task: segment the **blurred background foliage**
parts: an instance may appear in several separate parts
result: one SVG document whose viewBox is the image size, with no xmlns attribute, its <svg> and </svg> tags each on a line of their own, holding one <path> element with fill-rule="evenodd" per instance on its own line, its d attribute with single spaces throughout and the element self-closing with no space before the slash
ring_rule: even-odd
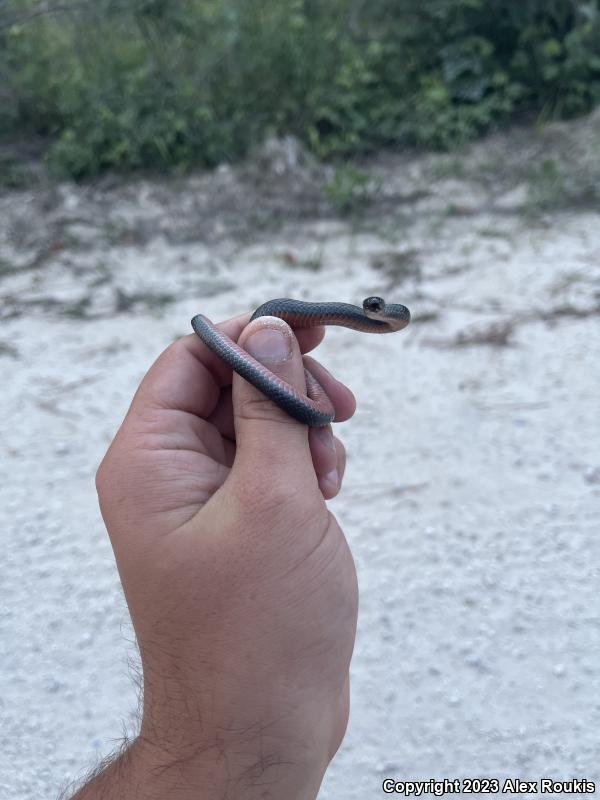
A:
<svg viewBox="0 0 600 800">
<path fill-rule="evenodd" d="M 5 0 L 0 3 L 0 134 L 6 137 L 37 137 L 44 142 L 48 162 L 57 172 L 83 178 L 108 170 L 185 168 L 236 160 L 267 135 L 294 134 L 321 158 L 339 157 L 386 147 L 413 146 L 449 149 L 519 116 L 568 117 L 585 112 L 600 100 L 600 0 L 261 0 L 46 0 Z"/>
</svg>

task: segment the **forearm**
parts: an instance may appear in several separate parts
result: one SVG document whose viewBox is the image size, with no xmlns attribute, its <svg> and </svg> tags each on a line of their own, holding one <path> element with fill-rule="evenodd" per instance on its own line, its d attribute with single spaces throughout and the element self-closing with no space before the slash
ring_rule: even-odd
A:
<svg viewBox="0 0 600 800">
<path fill-rule="evenodd" d="M 216 641 L 208 648 L 217 663 L 193 657 L 189 649 L 179 650 L 177 660 L 172 654 L 177 648 L 169 639 L 157 653 L 142 649 L 144 668 L 144 698 L 140 734 L 126 749 L 95 775 L 73 796 L 72 800 L 253 800 L 315 800 L 327 767 L 341 740 L 347 719 L 347 672 L 342 672 L 341 686 L 319 686 L 320 672 L 305 669 L 302 682 L 309 684 L 301 690 L 295 668 L 269 667 L 272 658 L 261 650 L 252 657 L 233 654 L 228 658 L 218 651 Z M 245 663 L 244 670 L 230 666 Z M 242 637 L 239 632 L 234 639 L 238 644 Z M 205 647 L 209 634 L 206 626 Z"/>
</svg>

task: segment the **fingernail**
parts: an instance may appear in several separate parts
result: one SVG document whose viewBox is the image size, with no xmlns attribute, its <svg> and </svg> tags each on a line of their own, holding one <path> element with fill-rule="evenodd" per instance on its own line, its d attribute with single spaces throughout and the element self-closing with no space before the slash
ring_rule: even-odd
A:
<svg viewBox="0 0 600 800">
<path fill-rule="evenodd" d="M 244 344 L 245 349 L 255 358 L 260 361 L 283 361 L 290 357 L 291 353 L 291 339 L 288 333 L 274 328 L 263 327 L 251 334 Z"/>
<path fill-rule="evenodd" d="M 324 480 L 329 483 L 335 488 L 337 489 L 339 482 L 339 477 L 338 470 L 335 468 L 329 472 L 324 476 Z"/>
<path fill-rule="evenodd" d="M 330 426 L 324 426 L 326 427 L 316 428 L 315 427 L 316 435 L 321 442 L 330 450 L 334 452 L 336 451 L 334 439 L 332 430 Z"/>
</svg>

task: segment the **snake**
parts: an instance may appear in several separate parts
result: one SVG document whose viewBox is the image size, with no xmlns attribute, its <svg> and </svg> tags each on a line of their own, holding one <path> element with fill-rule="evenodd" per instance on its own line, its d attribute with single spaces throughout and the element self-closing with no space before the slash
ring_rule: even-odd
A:
<svg viewBox="0 0 600 800">
<path fill-rule="evenodd" d="M 258 389 L 294 419 L 311 427 L 325 427 L 335 418 L 335 410 L 330 399 L 315 377 L 305 367 L 306 394 L 302 393 L 268 369 L 219 329 L 205 315 L 197 314 L 191 321 L 192 328 L 206 346 L 224 361 L 236 372 Z M 284 298 L 270 300 L 259 306 L 252 315 L 250 321 L 267 316 L 276 317 L 283 320 L 294 330 L 329 325 L 340 326 L 359 331 L 379 334 L 398 331 L 406 327 L 410 320 L 410 311 L 406 306 L 399 304 L 387 304 L 382 297 L 372 296 L 363 301 L 362 307 L 342 302 L 310 302 Z"/>
</svg>

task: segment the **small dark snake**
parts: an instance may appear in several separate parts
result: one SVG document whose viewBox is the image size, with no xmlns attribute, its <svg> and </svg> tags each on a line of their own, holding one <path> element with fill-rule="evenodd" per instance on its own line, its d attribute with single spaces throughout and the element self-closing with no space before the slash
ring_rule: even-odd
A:
<svg viewBox="0 0 600 800">
<path fill-rule="evenodd" d="M 191 321 L 194 331 L 206 345 L 226 362 L 230 367 L 262 392 L 291 416 L 299 421 L 312 427 L 321 427 L 330 423 L 335 415 L 334 407 L 326 393 L 311 373 L 305 369 L 307 395 L 303 394 L 274 374 L 221 331 L 204 315 L 198 314 Z M 278 317 L 295 329 L 327 325 L 336 325 L 371 333 L 386 333 L 402 330 L 410 322 L 410 311 L 402 304 L 388 304 L 380 297 L 369 297 L 364 300 L 362 309 L 354 305 L 338 302 L 306 302 L 290 299 L 274 299 L 263 304 L 253 314 L 250 321 L 266 316 Z"/>
</svg>

